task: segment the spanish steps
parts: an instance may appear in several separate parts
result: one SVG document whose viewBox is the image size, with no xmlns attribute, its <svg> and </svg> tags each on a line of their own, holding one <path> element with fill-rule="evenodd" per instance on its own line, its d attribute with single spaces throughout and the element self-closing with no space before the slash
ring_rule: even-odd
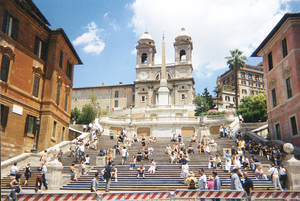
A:
<svg viewBox="0 0 300 201">
<path fill-rule="evenodd" d="M 129 156 L 127 159 L 127 165 L 122 166 L 121 162 L 122 158 L 119 154 L 115 156 L 113 164 L 115 164 L 118 171 L 118 181 L 116 182 L 112 179 L 110 191 L 173 191 L 177 189 L 187 189 L 187 186 L 183 184 L 183 178 L 180 177 L 181 169 L 181 164 L 170 164 L 169 157 L 165 152 L 167 144 L 174 144 L 170 142 L 170 138 L 158 138 L 158 143 L 150 143 L 154 149 L 154 153 L 150 156 L 150 160 L 143 160 L 137 163 L 134 170 L 129 170 L 130 159 L 132 156 L 137 154 L 138 150 L 143 149 L 140 141 L 132 144 L 132 147 L 128 150 Z M 90 156 L 90 163 L 87 175 L 78 175 L 78 181 L 70 181 L 59 189 L 63 190 L 74 191 L 90 190 L 90 184 L 96 171 L 100 172 L 105 167 L 96 166 L 96 158 L 100 148 L 107 149 L 111 149 L 116 142 L 117 142 L 115 138 L 112 142 L 108 136 L 98 136 L 98 150 L 86 149 L 86 153 Z M 190 154 L 189 170 L 194 172 L 196 178 L 199 178 L 198 168 L 204 168 L 206 176 L 212 175 L 213 169 L 208 169 L 208 162 L 209 154 L 199 154 L 197 147 L 197 143 L 194 142 L 195 154 Z M 233 139 L 224 138 L 218 139 L 218 135 L 211 135 L 210 137 L 215 139 L 215 141 L 218 145 L 217 152 L 212 152 L 211 155 L 219 154 L 222 160 L 222 164 L 225 165 L 225 160 L 223 157 L 223 148 L 230 148 L 233 144 L 236 148 L 236 144 Z M 272 181 L 264 180 L 256 180 L 254 173 L 252 171 L 248 170 L 249 175 L 253 182 L 255 190 L 260 190 L 273 189 Z M 222 189 L 230 189 L 230 173 L 225 172 L 224 170 L 218 169 L 218 174 L 222 181 Z M 63 175 L 69 175 L 69 166 L 74 162 L 74 157 L 69 157 L 68 152 L 62 156 L 63 171 Z M 37 168 L 39 167 L 32 167 L 32 175 L 28 182 L 27 186 L 24 186 L 23 189 L 34 189 L 35 179 L 38 173 Z M 145 178 L 137 178 L 137 173 L 136 169 L 142 162 L 146 168 L 145 171 Z M 8 191 L 10 179 L 8 176 L 1 179 L 1 191 Z M 148 173 L 151 158 L 157 162 L 157 170 L 155 174 Z M 270 164 L 270 161 L 267 160 L 265 156 L 255 156 L 259 158 L 262 164 Z M 100 191 L 105 190 L 105 182 L 99 179 L 99 187 Z M 190 143 L 190 137 L 184 137 L 183 139 L 186 148 Z M 250 158 L 250 155 L 246 150 L 246 155 Z M 25 170 L 20 170 L 21 172 Z"/>
</svg>

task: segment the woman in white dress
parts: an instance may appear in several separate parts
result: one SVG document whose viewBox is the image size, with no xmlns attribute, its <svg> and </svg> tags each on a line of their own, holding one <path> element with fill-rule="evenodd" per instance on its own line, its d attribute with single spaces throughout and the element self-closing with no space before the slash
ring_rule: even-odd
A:
<svg viewBox="0 0 300 201">
<path fill-rule="evenodd" d="M 189 167 L 187 163 L 184 162 L 182 165 L 181 169 L 182 173 L 181 171 L 181 176 L 184 177 L 184 183 L 185 183 L 187 178 L 188 178 L 189 171 Z"/>
<path fill-rule="evenodd" d="M 150 169 L 149 167 L 148 171 L 150 174 L 152 173 L 155 173 L 156 169 L 156 163 L 154 159 L 152 159 L 150 165 Z"/>
<path fill-rule="evenodd" d="M 241 168 L 241 163 L 239 159 L 240 159 L 240 157 L 237 151 L 235 151 L 235 153 L 233 157 L 234 157 L 234 168 L 236 169 L 237 168 Z"/>
<path fill-rule="evenodd" d="M 231 150 L 227 150 L 225 154 L 226 159 L 225 166 L 225 170 L 229 171 L 227 172 L 230 173 L 231 161 L 230 155 L 229 152 Z"/>
</svg>

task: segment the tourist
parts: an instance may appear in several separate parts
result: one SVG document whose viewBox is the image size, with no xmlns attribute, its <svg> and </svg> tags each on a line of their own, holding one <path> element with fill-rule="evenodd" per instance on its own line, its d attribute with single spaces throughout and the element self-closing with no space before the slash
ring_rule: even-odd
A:
<svg viewBox="0 0 300 201">
<path fill-rule="evenodd" d="M 243 123 L 243 118 L 241 114 L 238 115 L 239 121 L 239 123 Z"/>
<path fill-rule="evenodd" d="M 78 181 L 76 169 L 75 171 L 75 163 L 71 163 L 73 164 L 69 167 L 71 177 L 71 181 L 72 180 Z"/>
<path fill-rule="evenodd" d="M 248 158 L 246 157 L 248 156 L 243 156 L 242 161 L 242 166 L 244 169 L 249 168 L 250 170 L 250 163 Z"/>
<path fill-rule="evenodd" d="M 76 146 L 75 142 L 73 142 L 70 147 L 70 157 L 74 157 L 75 155 L 76 150 Z"/>
<path fill-rule="evenodd" d="M 86 125 L 82 125 L 83 131 L 84 132 L 86 132 L 87 126 Z"/>
<path fill-rule="evenodd" d="M 224 131 L 224 137 L 227 138 L 228 138 L 228 130 L 226 126 L 225 125 L 223 129 Z"/>
<path fill-rule="evenodd" d="M 114 178 L 116 183 L 117 181 L 118 183 L 117 176 L 117 172 L 118 172 L 116 167 L 114 166 L 116 165 L 112 165 L 111 172 L 111 178 Z"/>
<path fill-rule="evenodd" d="M 85 163 L 87 164 L 85 165 L 90 165 L 90 158 L 88 154 L 86 154 L 85 159 L 86 159 Z"/>
<path fill-rule="evenodd" d="M 25 177 L 25 181 L 24 186 L 26 186 L 28 182 L 28 180 L 31 176 L 31 167 L 29 162 L 25 168 L 23 175 Z"/>
<path fill-rule="evenodd" d="M 238 158 L 240 161 L 241 162 L 242 162 L 243 154 L 243 152 L 240 147 L 239 147 L 237 151 L 238 157 Z"/>
<path fill-rule="evenodd" d="M 182 142 L 182 137 L 180 133 L 178 135 L 178 142 Z"/>
<path fill-rule="evenodd" d="M 98 180 L 100 173 L 96 172 L 95 175 L 95 176 L 91 183 L 91 192 L 97 192 L 98 186 Z"/>
<path fill-rule="evenodd" d="M 192 135 L 191 139 L 191 143 L 196 142 L 196 138 L 195 135 Z"/>
<path fill-rule="evenodd" d="M 148 145 L 149 144 L 153 142 L 153 139 L 151 135 L 148 141 Z"/>
<path fill-rule="evenodd" d="M 239 149 L 240 147 L 243 152 L 244 154 L 245 152 L 245 142 L 243 138 L 239 141 L 238 146 Z"/>
<path fill-rule="evenodd" d="M 208 143 L 207 141 L 206 144 L 204 148 L 205 150 L 205 154 L 210 154 L 211 153 L 209 144 Z"/>
<path fill-rule="evenodd" d="M 195 176 L 194 178 L 194 174 L 193 171 L 190 171 L 188 175 L 188 178 L 186 180 L 186 184 L 188 185 L 188 189 L 191 190 L 197 189 L 196 188 L 197 180 Z"/>
<path fill-rule="evenodd" d="M 131 149 L 131 145 L 132 146 L 130 141 L 127 141 L 125 144 L 125 146 L 128 148 L 126 149 Z"/>
<path fill-rule="evenodd" d="M 220 190 L 221 188 L 221 183 L 222 185 L 221 180 L 218 175 L 217 171 L 213 171 L 214 183 L 214 190 Z M 215 201 L 221 200 L 219 199 L 215 199 Z"/>
<path fill-rule="evenodd" d="M 234 155 L 236 150 L 234 146 L 232 146 L 231 151 L 231 155 Z"/>
<path fill-rule="evenodd" d="M 279 172 L 277 168 L 276 168 L 274 164 L 271 164 L 271 168 L 267 171 L 270 173 L 271 173 L 271 178 L 273 182 L 274 186 L 274 190 L 277 191 L 277 186 L 281 191 L 283 190 L 280 183 L 279 176 Z"/>
<path fill-rule="evenodd" d="M 145 168 L 142 163 L 141 165 L 138 169 L 137 167 L 137 177 L 141 176 L 141 177 L 145 178 Z"/>
<path fill-rule="evenodd" d="M 252 192 L 254 187 L 253 188 L 253 183 L 251 179 L 248 177 L 248 173 L 246 172 L 245 172 L 243 174 L 244 177 L 243 188 L 247 193 L 248 196 L 250 196 L 251 192 Z"/>
<path fill-rule="evenodd" d="M 128 154 L 128 153 L 125 146 L 124 146 L 122 150 L 121 149 L 122 161 L 122 167 L 124 164 L 127 165 L 127 160 L 126 162 Z"/>
<path fill-rule="evenodd" d="M 186 183 L 186 180 L 189 175 L 189 167 L 188 163 L 184 162 L 181 167 L 181 175 L 184 179 L 184 183 Z"/>
<path fill-rule="evenodd" d="M 170 158 L 170 162 L 172 165 L 174 161 L 177 165 L 177 156 L 178 158 L 177 152 L 173 151 L 172 150 Z"/>
<path fill-rule="evenodd" d="M 17 199 L 17 193 L 18 195 L 21 191 L 22 194 L 22 188 L 20 182 L 21 174 L 18 174 L 18 172 L 15 176 L 15 178 L 11 181 L 10 186 L 12 189 L 9 196 L 11 197 L 13 201 L 16 201 Z"/>
<path fill-rule="evenodd" d="M 236 190 L 243 191 L 243 189 L 241 181 L 239 177 L 239 176 L 241 173 L 239 168 L 235 168 L 237 169 L 233 169 L 233 173 L 231 177 L 231 190 Z"/>
<path fill-rule="evenodd" d="M 255 157 L 252 155 L 250 161 L 250 165 L 253 171 L 255 171 L 256 167 L 256 165 L 260 165 L 261 164 L 259 159 Z"/>
<path fill-rule="evenodd" d="M 105 152 L 101 147 L 100 150 L 98 154 L 98 156 L 104 156 L 105 154 Z"/>
<path fill-rule="evenodd" d="M 38 191 L 39 189 L 40 191 L 42 186 L 43 180 L 43 179 L 42 175 L 37 175 L 35 185 L 35 186 L 34 190 L 36 194 Z"/>
<path fill-rule="evenodd" d="M 106 164 L 114 162 L 113 161 L 113 157 L 111 153 L 111 151 L 109 148 L 106 152 L 105 161 L 106 159 Z"/>
<path fill-rule="evenodd" d="M 267 180 L 267 178 L 263 171 L 261 166 L 260 165 L 258 166 L 257 167 L 255 171 L 255 175 L 256 179 L 263 179 Z"/>
<path fill-rule="evenodd" d="M 48 189 L 48 184 L 45 176 L 47 172 L 47 168 L 44 161 L 43 163 L 42 161 L 41 174 L 43 179 L 42 180 L 44 186 L 47 191 Z"/>
<path fill-rule="evenodd" d="M 152 172 L 154 174 L 156 170 L 156 163 L 154 159 L 152 159 L 150 165 L 149 170 L 148 168 L 148 172 L 151 174 Z"/>
<path fill-rule="evenodd" d="M 157 137 L 154 137 L 153 142 L 153 143 L 157 143 Z"/>
<path fill-rule="evenodd" d="M 81 158 L 81 154 L 79 146 L 77 145 L 75 153 L 75 163 L 77 164 L 80 160 Z"/>
<path fill-rule="evenodd" d="M 213 176 L 209 176 L 209 181 L 207 182 L 207 186 L 208 190 L 214 190 L 214 180 Z"/>
<path fill-rule="evenodd" d="M 149 153 L 147 148 L 145 148 L 144 155 L 143 156 L 144 160 L 149 160 Z"/>
<path fill-rule="evenodd" d="M 229 138 L 234 139 L 235 139 L 236 135 L 235 137 L 235 131 L 232 127 L 230 133 L 231 133 L 231 137 Z"/>
<path fill-rule="evenodd" d="M 173 136 L 171 138 L 171 142 L 174 141 L 172 142 L 177 142 L 177 138 L 175 134 L 173 134 Z"/>
<path fill-rule="evenodd" d="M 179 149 L 182 150 L 185 148 L 185 145 L 182 140 L 179 144 Z"/>
<path fill-rule="evenodd" d="M 130 162 L 130 166 L 129 170 L 133 170 L 133 166 L 134 168 L 136 164 L 136 157 L 133 155 Z"/>
<path fill-rule="evenodd" d="M 287 173 L 285 168 L 281 165 L 279 167 L 279 177 L 282 188 L 285 189 L 287 188 L 286 184 L 287 178 Z"/>
<path fill-rule="evenodd" d="M 13 165 L 14 166 L 11 166 L 10 170 L 10 174 L 11 180 L 14 180 L 16 175 L 19 171 L 17 165 L 16 161 Z"/>
<path fill-rule="evenodd" d="M 116 142 L 118 143 L 116 144 L 112 147 L 116 150 L 116 154 L 120 154 L 121 152 L 121 148 L 119 144 L 120 144 L 120 142 Z"/>
<path fill-rule="evenodd" d="M 81 153 L 81 155 L 82 157 L 85 151 L 85 147 L 82 141 L 79 146 L 80 151 Z"/>
<path fill-rule="evenodd" d="M 191 143 L 188 148 L 187 150 L 189 151 L 187 151 L 189 154 L 193 153 L 194 155 L 194 147 L 193 149 L 192 143 Z"/>
<path fill-rule="evenodd" d="M 47 150 L 44 150 L 44 154 L 43 152 L 40 159 L 42 165 L 43 161 L 45 164 L 47 161 Z"/>
<path fill-rule="evenodd" d="M 146 140 L 143 136 L 142 140 L 141 144 L 142 143 L 143 150 L 145 150 L 146 142 Z"/>
<path fill-rule="evenodd" d="M 150 144 L 148 148 L 148 152 L 151 156 L 152 155 L 154 150 L 152 146 Z"/>
<path fill-rule="evenodd" d="M 105 168 L 104 174 L 104 178 L 106 183 L 105 192 L 109 192 L 109 190 L 111 182 L 111 174 L 112 170 L 111 163 L 110 161 L 107 166 Z"/>
<path fill-rule="evenodd" d="M 198 182 L 199 191 L 200 190 L 205 190 L 206 188 L 207 179 L 205 174 L 204 173 L 204 169 L 202 168 L 200 168 L 199 171 L 200 176 Z M 205 201 L 205 198 L 202 198 L 199 200 L 204 201 Z"/>
<path fill-rule="evenodd" d="M 86 169 L 86 165 L 84 160 L 82 160 L 81 163 L 82 175 L 87 175 Z"/>
<path fill-rule="evenodd" d="M 220 138 L 224 137 L 223 136 L 224 131 L 223 126 L 222 124 L 219 129 L 220 136 L 218 137 Z"/>
<path fill-rule="evenodd" d="M 211 155 L 209 158 L 208 165 L 208 169 L 212 169 L 210 168 L 215 167 L 215 161 L 216 163 L 215 157 L 214 159 Z"/>
<path fill-rule="evenodd" d="M 230 153 L 228 149 L 225 154 L 226 161 L 225 162 L 225 170 L 229 172 L 227 173 L 230 173 L 231 163 L 231 158 L 229 153 Z"/>
<path fill-rule="evenodd" d="M 132 143 L 137 142 L 138 142 L 138 139 L 135 133 L 133 137 Z"/>
<path fill-rule="evenodd" d="M 234 166 L 234 168 L 241 168 L 241 163 L 239 159 L 240 159 L 240 156 L 239 156 L 237 151 L 235 151 L 234 155 L 232 157 L 233 162 Z"/>
<path fill-rule="evenodd" d="M 110 133 L 110 140 L 112 141 L 114 138 L 114 134 L 112 130 Z"/>
<path fill-rule="evenodd" d="M 165 151 L 165 154 L 171 155 L 172 149 L 170 145 L 171 144 L 168 144 Z"/>
<path fill-rule="evenodd" d="M 142 154 L 141 150 L 139 150 L 136 157 L 138 162 L 142 162 L 141 161 L 143 158 L 143 152 Z"/>
<path fill-rule="evenodd" d="M 215 161 L 216 167 L 217 170 L 219 166 L 220 167 L 221 167 L 222 170 L 223 168 L 221 160 L 222 159 L 218 156 L 220 155 L 216 155 Z"/>
<path fill-rule="evenodd" d="M 92 124 L 93 123 L 89 123 L 88 126 L 88 132 L 91 132 Z"/>
</svg>

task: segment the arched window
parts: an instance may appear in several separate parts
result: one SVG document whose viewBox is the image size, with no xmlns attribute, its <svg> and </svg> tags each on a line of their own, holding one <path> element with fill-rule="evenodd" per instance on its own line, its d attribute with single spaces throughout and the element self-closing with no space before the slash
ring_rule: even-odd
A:
<svg viewBox="0 0 300 201">
<path fill-rule="evenodd" d="M 156 80 L 159 80 L 160 78 L 159 73 L 156 77 Z"/>
<path fill-rule="evenodd" d="M 168 75 L 168 79 L 171 79 L 171 75 L 169 73 Z"/>
<path fill-rule="evenodd" d="M 119 92 L 117 91 L 115 91 L 115 98 L 118 98 L 119 96 Z"/>
<path fill-rule="evenodd" d="M 142 55 L 142 64 L 147 64 L 147 55 L 148 54 L 144 53 Z"/>
<path fill-rule="evenodd" d="M 181 50 L 180 53 L 180 60 L 181 62 L 185 62 L 186 60 L 186 51 L 185 50 Z"/>
<path fill-rule="evenodd" d="M 118 107 L 118 100 L 115 100 L 115 107 Z"/>
</svg>

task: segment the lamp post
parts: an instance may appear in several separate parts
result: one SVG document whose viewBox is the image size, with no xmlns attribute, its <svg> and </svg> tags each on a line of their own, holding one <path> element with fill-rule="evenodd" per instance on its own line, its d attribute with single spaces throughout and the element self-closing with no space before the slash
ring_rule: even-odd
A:
<svg viewBox="0 0 300 201">
<path fill-rule="evenodd" d="M 132 127 L 132 110 L 133 106 L 134 105 L 130 104 L 130 123 L 129 127 Z"/>
<path fill-rule="evenodd" d="M 37 153 L 36 144 L 38 129 L 40 124 L 40 120 L 38 116 L 36 119 L 35 125 L 36 123 L 36 128 L 34 140 L 33 148 L 31 150 L 32 153 Z"/>
<path fill-rule="evenodd" d="M 204 103 L 202 101 L 201 103 L 202 116 L 201 119 L 201 126 L 204 126 L 203 117 Z"/>
</svg>

